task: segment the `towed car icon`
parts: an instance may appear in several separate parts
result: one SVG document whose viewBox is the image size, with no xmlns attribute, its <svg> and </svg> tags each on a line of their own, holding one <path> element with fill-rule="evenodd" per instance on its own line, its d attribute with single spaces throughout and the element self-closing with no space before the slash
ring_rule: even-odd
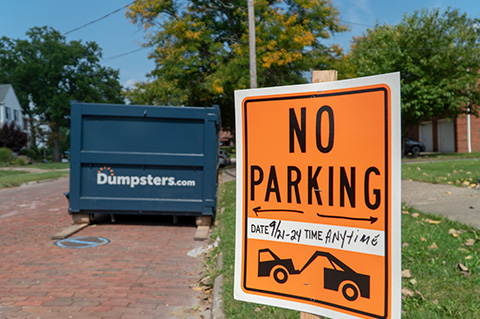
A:
<svg viewBox="0 0 480 319">
<path fill-rule="evenodd" d="M 320 251 L 316 251 L 310 258 L 304 266 L 299 270 L 295 268 L 292 259 L 282 259 L 273 253 L 269 248 L 259 250 L 258 277 L 266 277 L 273 276 L 274 280 L 280 284 L 287 282 L 289 275 L 299 275 L 318 257 L 325 257 L 333 268 L 324 268 L 324 289 L 337 291 L 341 291 L 344 297 L 350 301 L 354 301 L 360 296 L 364 298 L 370 298 L 370 276 L 357 273 L 330 253 Z"/>
</svg>

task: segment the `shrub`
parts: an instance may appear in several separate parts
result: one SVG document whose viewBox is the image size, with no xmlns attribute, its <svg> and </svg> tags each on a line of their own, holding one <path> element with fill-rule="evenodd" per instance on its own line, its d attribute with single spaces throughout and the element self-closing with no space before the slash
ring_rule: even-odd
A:
<svg viewBox="0 0 480 319">
<path fill-rule="evenodd" d="M 220 146 L 221 149 L 223 149 L 229 154 L 235 153 L 235 146 Z"/>
<path fill-rule="evenodd" d="M 15 122 L 11 121 L 9 124 L 5 123 L 0 130 L 0 147 L 6 147 L 18 153 L 25 145 L 27 141 L 27 136 Z"/>
<path fill-rule="evenodd" d="M 22 155 L 17 157 L 16 156 L 15 161 L 17 165 L 22 165 L 20 166 L 26 165 L 28 161 L 28 157 Z"/>
<path fill-rule="evenodd" d="M 5 148 L 4 147 L 0 148 L 0 163 L 5 163 L 10 161 L 12 154 L 12 150 L 8 149 L 10 148 Z"/>
<path fill-rule="evenodd" d="M 24 155 L 34 160 L 36 160 L 38 155 L 37 156 L 37 152 L 33 149 L 29 148 L 31 149 L 24 149 L 21 151 L 21 155 Z"/>
</svg>

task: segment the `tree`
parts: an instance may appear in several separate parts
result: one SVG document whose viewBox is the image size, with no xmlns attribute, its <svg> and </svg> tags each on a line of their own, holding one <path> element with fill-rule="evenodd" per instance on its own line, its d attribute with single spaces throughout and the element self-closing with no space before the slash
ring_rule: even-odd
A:
<svg viewBox="0 0 480 319">
<path fill-rule="evenodd" d="M 53 155 L 54 161 L 60 161 L 60 152 L 59 133 L 62 127 L 69 127 L 68 119 L 70 112 L 70 100 L 77 100 L 88 102 L 95 102 L 122 103 L 121 86 L 118 81 L 119 71 L 100 65 L 101 50 L 95 42 L 88 42 L 84 44 L 80 41 L 67 42 L 65 37 L 51 27 L 35 27 L 27 31 L 28 40 L 12 39 L 4 37 L 0 39 L 0 79 L 12 83 L 24 111 L 27 114 L 40 116 L 49 123 L 53 148 Z"/>
<path fill-rule="evenodd" d="M 480 69 L 479 22 L 469 18 L 455 9 L 449 9 L 442 13 L 439 9 L 424 9 L 409 16 L 405 15 L 402 21 L 397 26 L 378 25 L 373 29 L 369 29 L 365 35 L 355 39 L 347 59 L 357 76 L 362 76 L 401 71 L 402 127 L 403 135 L 409 128 L 433 117 L 444 118 L 453 118 L 462 113 L 470 112 L 477 115 L 480 102 L 479 73 Z"/>
<path fill-rule="evenodd" d="M 149 75 L 150 80 L 140 84 L 128 92 L 128 98 L 134 103 L 146 103 L 150 104 L 208 106 L 219 103 L 222 111 L 222 120 L 224 127 L 234 127 L 233 106 L 233 92 L 237 89 L 249 88 L 247 1 L 243 0 L 224 1 L 220 0 L 144 0 L 136 1 L 130 6 L 126 16 L 133 22 L 143 24 L 145 30 L 152 31 L 147 44 L 154 49 L 149 56 L 156 62 L 156 67 Z M 305 83 L 305 73 L 315 69 L 329 68 L 338 56 L 342 55 L 338 45 L 328 46 L 321 42 L 337 32 L 341 32 L 347 29 L 338 21 L 338 13 L 329 0 L 255 0 L 256 22 L 257 72 L 258 87 Z"/>
<path fill-rule="evenodd" d="M 4 123 L 0 130 L 0 147 L 5 147 L 10 149 L 15 152 L 18 152 L 25 146 L 27 139 L 26 135 L 21 129 L 14 121 L 10 121 L 10 123 Z"/>
</svg>

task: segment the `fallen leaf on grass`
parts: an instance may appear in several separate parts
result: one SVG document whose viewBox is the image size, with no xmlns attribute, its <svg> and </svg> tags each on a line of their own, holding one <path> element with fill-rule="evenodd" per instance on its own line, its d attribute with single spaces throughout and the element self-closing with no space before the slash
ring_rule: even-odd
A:
<svg viewBox="0 0 480 319">
<path fill-rule="evenodd" d="M 468 260 L 472 259 L 474 258 L 470 255 L 468 256 L 466 256 L 465 259 Z"/>
<path fill-rule="evenodd" d="M 428 240 L 426 238 L 422 237 L 420 238 L 422 242 L 426 242 Z"/>
<path fill-rule="evenodd" d="M 457 263 L 457 267 L 463 272 L 469 272 L 469 270 L 466 266 L 461 263 Z"/>
<path fill-rule="evenodd" d="M 414 296 L 414 292 L 411 289 L 407 288 L 402 288 L 402 295 L 409 297 L 413 297 Z"/>
<path fill-rule="evenodd" d="M 431 220 L 427 218 L 426 220 L 425 218 L 425 222 L 427 222 L 431 224 L 439 224 L 442 222 L 438 220 Z"/>
<path fill-rule="evenodd" d="M 438 299 L 435 299 L 431 302 L 438 306 L 439 304 L 439 303 Z"/>
<path fill-rule="evenodd" d="M 467 241 L 465 243 L 466 246 L 473 246 L 475 243 L 475 239 L 467 239 Z"/>
<path fill-rule="evenodd" d="M 471 232 L 474 234 L 475 238 L 475 239 L 479 239 L 478 238 L 476 231 L 472 230 Z"/>
<path fill-rule="evenodd" d="M 410 213 L 408 211 L 404 210 L 402 210 L 402 214 L 404 214 L 408 215 Z"/>
<path fill-rule="evenodd" d="M 411 276 L 410 270 L 408 269 L 404 269 L 406 270 L 402 270 L 402 278 L 410 278 Z"/>
<path fill-rule="evenodd" d="M 450 229 L 449 231 L 449 235 L 450 233 L 453 237 L 457 237 L 459 236 L 459 232 L 456 232 L 458 231 L 454 229 Z"/>
<path fill-rule="evenodd" d="M 419 215 L 419 213 L 413 213 L 411 216 L 415 218 L 417 218 Z"/>
<path fill-rule="evenodd" d="M 424 295 L 419 292 L 421 291 L 415 290 L 415 294 L 416 292 L 421 298 L 421 299 L 425 301 L 427 299 L 423 296 Z"/>
<path fill-rule="evenodd" d="M 431 243 L 433 244 L 429 246 L 430 249 L 434 249 L 434 250 L 438 249 L 438 247 L 435 243 Z"/>
<path fill-rule="evenodd" d="M 414 278 L 410 280 L 410 282 L 412 285 L 416 285 L 417 283 L 416 278 L 415 280 Z"/>
</svg>

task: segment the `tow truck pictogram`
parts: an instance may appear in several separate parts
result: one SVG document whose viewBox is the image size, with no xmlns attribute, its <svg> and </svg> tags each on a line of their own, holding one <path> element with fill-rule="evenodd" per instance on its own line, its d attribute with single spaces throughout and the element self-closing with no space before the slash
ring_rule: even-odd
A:
<svg viewBox="0 0 480 319">
<path fill-rule="evenodd" d="M 324 268 L 324 289 L 337 291 L 341 290 L 343 295 L 347 300 L 352 301 L 356 300 L 359 295 L 364 298 L 370 298 L 370 276 L 357 273 L 330 253 L 320 251 L 316 251 L 310 258 L 304 266 L 299 270 L 295 268 L 292 259 L 282 259 L 273 253 L 269 248 L 259 250 L 258 277 L 269 277 L 273 273 L 273 278 L 280 284 L 287 282 L 289 275 L 299 275 L 318 257 L 325 257 L 329 261 L 333 268 Z"/>
</svg>

